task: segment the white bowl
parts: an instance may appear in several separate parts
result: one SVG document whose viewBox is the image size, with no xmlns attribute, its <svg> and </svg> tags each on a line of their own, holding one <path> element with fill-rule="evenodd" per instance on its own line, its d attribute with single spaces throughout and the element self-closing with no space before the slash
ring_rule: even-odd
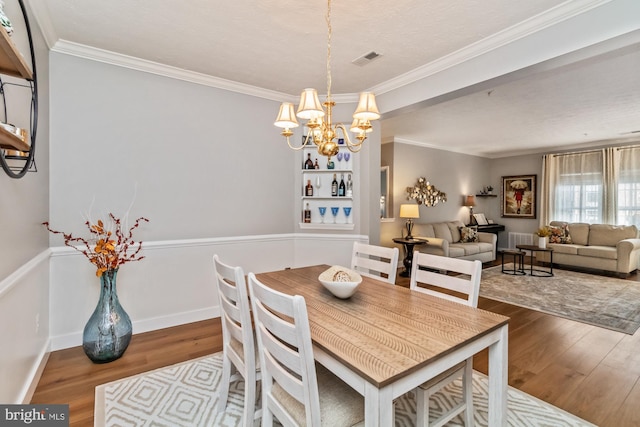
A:
<svg viewBox="0 0 640 427">
<path fill-rule="evenodd" d="M 359 285 L 362 281 L 362 277 L 356 272 L 350 269 L 340 266 L 333 266 L 319 275 L 319 279 L 323 286 L 338 298 L 345 299 L 351 297 L 356 291 Z M 342 278 L 347 280 L 340 280 L 336 281 L 335 278 L 337 272 L 343 272 Z"/>
</svg>

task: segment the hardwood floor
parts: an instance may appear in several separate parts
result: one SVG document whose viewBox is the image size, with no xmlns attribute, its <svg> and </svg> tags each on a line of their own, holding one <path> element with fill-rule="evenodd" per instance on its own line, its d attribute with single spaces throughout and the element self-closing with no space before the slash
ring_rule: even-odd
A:
<svg viewBox="0 0 640 427">
<path fill-rule="evenodd" d="M 597 425 L 605 427 L 640 426 L 640 330 L 632 336 L 487 299 L 481 298 L 478 307 L 509 316 L 509 385 L 550 403 Z M 51 354 L 31 403 L 68 403 L 70 407 L 70 426 L 93 426 L 94 388 L 98 385 L 118 379 L 220 351 L 222 339 L 219 318 L 186 325 L 135 335 L 125 355 L 119 360 L 103 365 L 93 364 L 84 354 L 81 347 L 62 350 Z M 487 374 L 487 351 L 474 358 L 474 368 Z M 398 277 L 397 285 L 408 286 L 409 278 Z M 635 272 L 626 280 L 640 281 Z"/>
</svg>

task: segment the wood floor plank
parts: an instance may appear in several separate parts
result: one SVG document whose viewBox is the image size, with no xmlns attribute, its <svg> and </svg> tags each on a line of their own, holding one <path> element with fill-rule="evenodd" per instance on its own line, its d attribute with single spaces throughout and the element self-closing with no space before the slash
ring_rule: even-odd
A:
<svg viewBox="0 0 640 427">
<path fill-rule="evenodd" d="M 623 341 L 625 333 L 611 331 L 603 328 L 591 327 L 587 326 L 588 332 L 572 346 L 563 353 L 558 356 L 555 363 L 563 365 L 577 372 L 587 375 L 600 363 L 611 355 L 609 354 Z"/>
<path fill-rule="evenodd" d="M 640 426 L 640 411 L 638 408 L 640 400 L 640 380 L 638 380 L 629 394 L 619 409 L 614 414 L 610 414 L 603 424 L 603 426 L 608 426 L 631 427 Z"/>
<path fill-rule="evenodd" d="M 631 391 L 638 380 L 638 376 L 629 374 L 623 370 L 610 367 L 600 363 L 584 380 L 577 389 L 566 393 L 556 401 L 557 406 L 565 408 L 572 408 L 568 411 L 601 427 L 606 427 L 607 420 L 615 419 L 615 423 L 608 424 L 612 427 L 620 427 L 617 413 L 629 396 Z"/>
<path fill-rule="evenodd" d="M 566 395 L 574 393 L 580 386 L 586 378 L 586 375 L 575 370 L 560 364 L 552 363 L 536 374 L 532 374 L 527 380 L 522 382 L 518 388 L 523 391 L 554 405 L 558 406 L 563 403 Z M 562 385 L 561 387 L 550 387 L 549 382 L 549 378 L 556 378 L 555 382 Z"/>
</svg>

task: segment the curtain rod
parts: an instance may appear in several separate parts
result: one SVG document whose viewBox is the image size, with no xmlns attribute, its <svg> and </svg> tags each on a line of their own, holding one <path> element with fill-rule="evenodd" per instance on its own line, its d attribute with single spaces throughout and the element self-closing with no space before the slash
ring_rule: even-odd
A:
<svg viewBox="0 0 640 427">
<path fill-rule="evenodd" d="M 553 154 L 554 157 L 564 156 L 575 155 L 593 153 L 602 152 L 602 149 L 597 149 L 599 150 L 592 150 L 575 152 L 561 153 L 557 154 Z"/>
<path fill-rule="evenodd" d="M 601 152 L 607 148 L 607 147 L 604 148 L 584 151 L 572 152 L 553 154 L 553 157 L 565 156 L 572 155 L 585 154 L 592 153 Z M 640 148 L 640 144 L 635 144 L 633 145 L 623 146 L 619 147 L 615 147 L 616 150 L 622 150 L 629 149 Z"/>
<path fill-rule="evenodd" d="M 630 146 L 618 147 L 615 149 L 619 150 L 632 149 L 636 148 L 640 148 L 640 145 L 628 145 Z"/>
</svg>

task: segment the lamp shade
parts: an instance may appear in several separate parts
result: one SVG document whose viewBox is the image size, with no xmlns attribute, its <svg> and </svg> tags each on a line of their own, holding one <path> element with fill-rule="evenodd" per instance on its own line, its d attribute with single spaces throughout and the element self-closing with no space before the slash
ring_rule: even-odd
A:
<svg viewBox="0 0 640 427">
<path fill-rule="evenodd" d="M 376 120 L 380 118 L 380 114 L 376 104 L 375 95 L 371 92 L 361 92 L 358 105 L 353 115 L 353 119 L 364 120 Z"/>
<path fill-rule="evenodd" d="M 300 102 L 297 113 L 297 117 L 304 119 L 313 119 L 323 117 L 325 113 L 321 104 L 319 100 L 318 95 L 316 90 L 311 88 L 306 88 L 302 93 L 300 98 Z"/>
<path fill-rule="evenodd" d="M 416 204 L 402 204 L 400 207 L 400 217 L 403 218 L 419 218 L 419 206 Z"/>
<path fill-rule="evenodd" d="M 471 207 L 475 206 L 475 196 L 471 195 L 467 195 L 465 199 L 465 203 L 464 206 Z"/>
<path fill-rule="evenodd" d="M 354 133 L 363 133 L 361 132 L 369 133 L 373 131 L 373 128 L 367 120 L 364 120 L 354 119 L 351 125 L 350 126 L 350 131 Z"/>
<path fill-rule="evenodd" d="M 287 102 L 283 102 L 280 107 L 279 113 L 274 124 L 276 127 L 285 128 L 294 128 L 299 126 L 294 113 L 294 107 L 292 103 Z"/>
</svg>

